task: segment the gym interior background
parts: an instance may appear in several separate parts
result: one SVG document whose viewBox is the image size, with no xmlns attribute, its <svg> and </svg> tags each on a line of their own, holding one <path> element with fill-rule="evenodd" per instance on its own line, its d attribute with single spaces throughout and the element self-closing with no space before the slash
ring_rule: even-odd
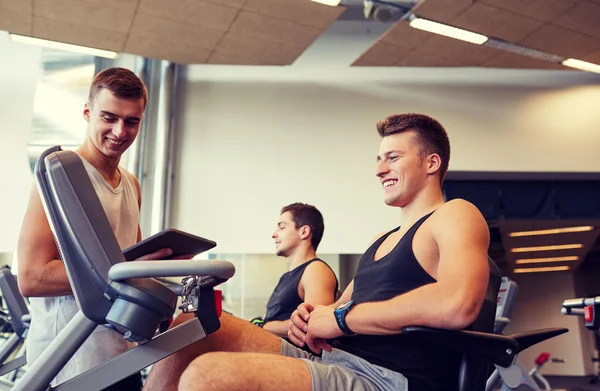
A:
<svg viewBox="0 0 600 391">
<path fill-rule="evenodd" d="M 64 0 L 41 2 L 0 2 L 0 172 L 5 182 L 0 193 L 0 262 L 11 264 L 32 178 L 31 167 L 40 151 L 51 145 L 76 146 L 84 136 L 85 124 L 81 112 L 93 74 L 106 66 L 121 65 L 137 71 L 148 83 L 150 100 L 141 135 L 122 163 L 141 179 L 143 194 L 142 226 L 144 238 L 166 227 L 175 227 L 217 241 L 216 251 L 200 256 L 234 261 L 237 275 L 224 285 L 225 309 L 247 319 L 263 314 L 269 294 L 286 268 L 285 261 L 274 256 L 271 236 L 281 206 L 298 200 L 316 205 L 325 216 L 325 235 L 317 253 L 333 267 L 344 286 L 350 281 L 360 256 L 376 233 L 395 227 L 399 215 L 383 205 L 374 166 L 379 140 L 374 123 L 392 112 L 423 112 L 440 120 L 450 135 L 453 153 L 445 189 L 447 198 L 464 197 L 475 203 L 487 217 L 491 234 L 490 255 L 519 286 L 516 308 L 506 333 L 549 327 L 568 327 L 570 332 L 526 350 L 520 359 L 529 366 L 540 352 L 549 351 L 567 361 L 544 366 L 544 375 L 587 376 L 597 373 L 591 358 L 598 355 L 593 334 L 584 328 L 581 318 L 562 316 L 560 309 L 564 299 L 600 294 L 600 161 L 597 157 L 600 144 L 600 74 L 565 67 L 558 62 L 570 57 L 600 62 L 600 1 L 572 0 L 559 2 L 472 0 L 403 2 L 404 12 L 367 9 L 362 1 L 349 1 L 333 8 L 307 0 L 258 0 L 181 2 L 181 6 L 166 8 L 167 0 L 108 1 L 87 27 L 76 20 L 97 5 Z M 530 56 L 412 29 L 406 16 L 412 13 L 487 35 L 490 42 L 504 41 L 535 52 Z M 567 270 L 525 273 L 514 270 L 541 265 L 519 264 L 515 247 L 580 244 L 576 249 L 533 253 L 539 256 L 568 256 L 575 260 L 540 266 L 568 266 Z M 15 42 L 8 32 L 120 52 L 114 60 Z M 509 232 L 586 225 L 593 228 L 584 232 L 513 238 Z M 118 22 L 111 19 L 119 8 Z"/>
</svg>

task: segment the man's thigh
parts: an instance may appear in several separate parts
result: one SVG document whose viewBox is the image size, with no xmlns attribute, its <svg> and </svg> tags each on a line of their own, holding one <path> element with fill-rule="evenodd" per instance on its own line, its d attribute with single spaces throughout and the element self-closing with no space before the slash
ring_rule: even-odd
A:
<svg viewBox="0 0 600 391">
<path fill-rule="evenodd" d="M 299 358 L 307 364 L 310 374 L 312 391 L 342 390 L 365 391 L 386 391 L 390 390 L 403 391 L 408 390 L 408 381 L 403 375 L 385 368 L 374 365 L 361 358 L 335 348 L 330 352 L 323 351 L 322 358 L 311 354 L 282 340 L 281 354 L 286 356 Z"/>
<path fill-rule="evenodd" d="M 310 391 L 312 387 L 309 369 L 303 360 L 282 356 L 277 354 L 214 352 L 199 357 L 190 364 L 183 374 L 179 383 L 178 391 L 192 391 L 209 390 L 214 391 L 235 390 L 256 391 Z"/>
<path fill-rule="evenodd" d="M 280 338 L 269 332 L 252 324 L 248 321 L 241 319 L 227 313 L 223 313 L 220 319 L 221 326 L 218 330 L 184 349 L 194 358 L 200 354 L 219 351 L 236 352 L 246 352 L 261 353 L 278 354 L 280 350 Z M 175 321 L 172 326 L 173 327 L 193 318 L 194 314 L 180 314 Z"/>
</svg>

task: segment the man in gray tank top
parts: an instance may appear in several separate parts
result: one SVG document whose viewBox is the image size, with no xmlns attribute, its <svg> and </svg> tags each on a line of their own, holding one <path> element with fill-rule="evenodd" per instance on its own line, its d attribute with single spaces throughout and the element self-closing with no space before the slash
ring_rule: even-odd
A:
<svg viewBox="0 0 600 391">
<path fill-rule="evenodd" d="M 140 188 L 137 178 L 118 165 L 122 155 L 134 141 L 138 133 L 148 98 L 146 86 L 132 71 L 121 68 L 109 68 L 99 73 L 94 77 L 89 94 L 89 101 L 84 105 L 83 118 L 87 123 L 86 139 L 76 150 L 82 159 L 120 246 L 124 249 L 138 242 L 142 238 L 139 226 Z M 35 361 L 78 311 L 78 306 L 73 294 L 40 199 L 35 183 L 31 190 L 28 206 L 22 224 L 17 251 L 19 288 L 23 296 L 30 298 L 32 321 L 27 340 L 27 362 Z M 120 334 L 103 326 L 98 327 L 53 381 L 53 386 L 61 383 L 100 364 L 130 348 Z M 107 390 L 140 390 L 142 378 L 137 374 L 116 384 Z M 143 259 L 161 259 L 171 254 L 169 249 L 163 249 L 147 256 Z"/>
<path fill-rule="evenodd" d="M 309 353 L 237 318 L 223 313 L 218 331 L 156 364 L 144 386 L 147 391 L 169 391 L 221 390 L 304 391 L 346 390 L 361 391 L 415 390 L 442 391 L 457 389 L 458 379 L 455 352 L 444 352 L 407 340 L 400 331 L 404 326 L 425 326 L 448 329 L 464 329 L 476 320 L 485 298 L 489 273 L 488 257 L 489 233 L 487 223 L 477 208 L 465 200 L 456 199 L 446 202 L 442 193 L 442 183 L 449 165 L 450 145 L 446 131 L 437 120 L 422 114 L 391 115 L 376 125 L 381 138 L 375 172 L 386 205 L 401 209 L 401 220 L 396 228 L 377 235 L 361 259 L 355 277 L 334 305 L 316 306 L 303 302 L 292 315 L 287 337 L 297 346 L 307 346 L 318 355 Z M 360 224 L 349 209 L 347 224 Z M 175 325 L 191 317 L 186 314 L 176 318 Z"/>
<path fill-rule="evenodd" d="M 285 258 L 289 265 L 289 271 L 283 274 L 268 301 L 264 319 L 258 318 L 253 319 L 252 323 L 282 338 L 287 338 L 290 316 L 303 301 L 315 305 L 330 305 L 335 301 L 338 288 L 338 282 L 334 272 L 328 265 L 316 256 L 316 251 L 324 233 L 324 223 L 322 215 L 316 207 L 303 203 L 293 203 L 282 208 L 280 217 L 275 230 L 272 235 L 275 242 L 277 255 Z"/>
</svg>

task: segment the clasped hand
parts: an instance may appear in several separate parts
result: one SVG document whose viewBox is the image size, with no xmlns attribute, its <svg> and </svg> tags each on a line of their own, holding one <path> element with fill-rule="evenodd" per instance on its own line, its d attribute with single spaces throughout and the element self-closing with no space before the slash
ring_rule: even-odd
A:
<svg viewBox="0 0 600 391">
<path fill-rule="evenodd" d="M 293 313 L 290 319 L 288 334 L 288 338 L 297 346 L 302 347 L 306 344 L 314 353 L 319 354 L 322 350 L 331 351 L 332 348 L 326 340 L 336 338 L 343 335 L 335 319 L 332 307 L 319 305 L 315 306 L 307 303 L 301 303 Z"/>
</svg>

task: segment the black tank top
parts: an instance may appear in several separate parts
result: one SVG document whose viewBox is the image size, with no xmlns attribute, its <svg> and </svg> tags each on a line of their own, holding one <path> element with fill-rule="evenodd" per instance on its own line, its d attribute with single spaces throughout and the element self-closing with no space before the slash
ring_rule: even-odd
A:
<svg viewBox="0 0 600 391">
<path fill-rule="evenodd" d="M 410 389 L 433 391 L 456 389 L 458 370 L 461 356 L 457 351 L 400 334 L 386 336 L 364 335 L 337 338 L 333 346 L 360 357 L 372 363 L 403 374 L 408 380 Z M 382 236 L 369 247 L 360 260 L 354 280 L 352 299 L 357 303 L 384 301 L 431 283 L 437 282 L 419 264 L 412 249 L 413 238 L 417 230 L 433 212 L 419 219 L 405 234 L 391 252 L 377 261 L 374 260 L 376 251 L 386 238 L 391 234 L 398 231 L 399 227 Z"/>
<path fill-rule="evenodd" d="M 283 274 L 273 292 L 267 304 L 267 310 L 265 318 L 265 322 L 281 320 L 288 320 L 294 311 L 303 301 L 298 294 L 298 285 L 303 274 L 307 266 L 313 262 L 317 261 L 322 262 L 329 267 L 325 262 L 317 258 L 315 258 Z M 332 303 L 334 302 L 336 293 L 338 288 L 338 283 L 337 278 L 332 270 L 333 275 L 336 279 L 336 288 L 332 297 Z"/>
</svg>

